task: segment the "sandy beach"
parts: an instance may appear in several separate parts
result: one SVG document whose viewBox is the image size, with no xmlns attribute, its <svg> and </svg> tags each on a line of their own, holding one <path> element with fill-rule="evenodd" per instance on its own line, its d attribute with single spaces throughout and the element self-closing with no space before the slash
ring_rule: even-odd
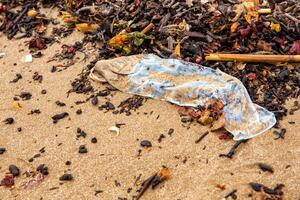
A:
<svg viewBox="0 0 300 200">
<path fill-rule="evenodd" d="M 300 161 L 299 112 L 288 116 L 281 122 L 281 126 L 287 129 L 285 139 L 274 140 L 273 129 L 241 145 L 232 159 L 218 156 L 222 153 L 227 153 L 233 144 L 233 140 L 220 140 L 217 133 L 210 133 L 198 144 L 194 143 L 207 128 L 196 123 L 190 124 L 188 128 L 180 122 L 178 107 L 169 103 L 155 100 L 147 99 L 140 108 L 135 111 L 129 116 L 122 114 L 115 115 L 109 112 L 99 110 L 89 102 L 83 104 L 75 105 L 76 101 L 85 100 L 89 95 L 71 93 L 68 97 L 67 91 L 71 89 L 71 81 L 81 72 L 84 67 L 93 57 L 92 51 L 87 61 L 80 61 L 83 55 L 78 52 L 78 62 L 61 72 L 51 72 L 51 67 L 60 61 L 47 62 L 55 53 L 60 51 L 61 44 L 71 44 L 83 37 L 81 33 L 75 32 L 69 37 L 62 39 L 60 44 L 56 43 L 43 51 L 44 56 L 38 59 L 34 58 L 32 63 L 22 63 L 22 57 L 30 53 L 24 43 L 29 39 L 15 40 L 7 40 L 4 35 L 0 35 L 0 51 L 5 53 L 4 57 L 0 59 L 0 77 L 1 82 L 0 93 L 0 117 L 2 121 L 9 117 L 14 118 L 14 123 L 10 125 L 1 122 L 0 128 L 0 147 L 7 149 L 0 157 L 0 177 L 4 177 L 8 170 L 8 166 L 12 164 L 18 166 L 21 172 L 20 176 L 15 179 L 15 184 L 12 188 L 0 187 L 0 200 L 17 199 L 43 200 L 50 199 L 130 199 L 134 196 L 141 183 L 164 166 L 168 167 L 170 171 L 170 178 L 153 190 L 149 189 L 141 199 L 182 200 L 221 199 L 227 194 L 236 188 L 238 199 L 252 199 L 248 196 L 251 192 L 249 182 L 258 182 L 273 188 L 280 183 L 285 185 L 284 190 L 284 199 L 300 199 Z M 25 175 L 25 171 L 35 171 L 40 164 L 45 164 L 49 169 L 49 173 L 40 184 L 32 189 L 24 189 L 24 185 L 30 178 Z M 100 98 L 98 103 L 102 104 L 108 99 L 116 105 L 130 96 L 114 90 L 109 96 Z M 17 108 L 13 103 L 13 98 L 23 92 L 29 92 L 33 95 L 30 100 L 18 101 L 21 107 Z M 274 173 L 262 172 L 255 164 L 259 162 L 266 163 L 274 168 Z M 52 116 L 64 112 L 68 112 L 69 116 L 53 125 Z M 108 129 L 116 124 L 122 124 L 119 135 L 110 133 Z M 67 182 L 58 180 L 65 173 L 72 173 L 74 180 Z M 87 134 L 85 138 L 76 138 L 76 128 L 81 128 Z M 146 139 L 152 142 L 152 148 L 144 148 L 140 146 L 140 142 Z M 78 154 L 79 145 L 85 145 L 88 151 L 86 154 Z M 43 76 L 41 83 L 32 79 L 35 72 Z M 15 77 L 16 72 L 23 76 L 17 83 L 10 83 Z M 27 114 L 35 109 L 40 109 L 40 114 Z M 55 101 L 61 101 L 67 105 L 57 106 Z M 93 137 L 97 137 L 97 143 L 90 143 Z M 165 137 L 159 143 L 158 139 L 162 133 Z M 82 109 L 82 115 L 75 114 L 78 109 Z M 169 129 L 174 129 L 173 135 L 168 134 Z M 216 186 L 224 183 L 223 190 Z M 100 85 L 96 86 L 104 89 L 107 85 Z M 295 98 L 288 102 L 292 105 Z M 43 147 L 45 152 L 38 153 Z M 41 94 L 42 90 L 46 90 L 46 94 Z M 66 165 L 66 161 L 70 161 L 71 165 Z M 35 156 L 33 162 L 28 161 Z"/>
</svg>

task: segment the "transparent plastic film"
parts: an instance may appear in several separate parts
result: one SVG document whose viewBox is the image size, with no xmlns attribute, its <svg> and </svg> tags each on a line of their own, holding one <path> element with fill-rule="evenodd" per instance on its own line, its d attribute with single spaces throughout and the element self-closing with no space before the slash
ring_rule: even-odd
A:
<svg viewBox="0 0 300 200">
<path fill-rule="evenodd" d="M 153 54 L 137 55 L 122 57 L 106 60 L 98 61 L 90 74 L 90 78 L 99 82 L 107 82 L 116 88 L 123 92 L 129 93 L 166 101 L 182 106 L 198 107 L 201 106 L 208 106 L 211 99 L 217 99 L 221 100 L 224 106 L 223 111 L 225 118 L 225 129 L 234 135 L 234 140 L 248 139 L 260 134 L 271 128 L 276 122 L 274 114 L 252 102 L 246 89 L 238 79 L 227 74 L 221 71 L 176 59 L 163 59 Z"/>
</svg>

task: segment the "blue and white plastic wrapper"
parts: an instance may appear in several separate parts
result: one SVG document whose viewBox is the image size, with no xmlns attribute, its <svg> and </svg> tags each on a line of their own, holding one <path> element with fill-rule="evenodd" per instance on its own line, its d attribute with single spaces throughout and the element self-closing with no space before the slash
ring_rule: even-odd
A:
<svg viewBox="0 0 300 200">
<path fill-rule="evenodd" d="M 141 54 L 137 55 L 116 58 L 108 60 L 98 61 L 95 66 L 90 75 L 91 79 L 101 82 L 107 82 L 121 91 L 124 92 L 166 101 L 182 106 L 198 107 L 199 106 L 208 106 L 209 102 L 212 98 L 218 99 L 222 101 L 224 105 L 223 111 L 225 115 L 225 129 L 234 135 L 234 140 L 248 139 L 258 135 L 270 129 L 276 122 L 274 114 L 252 102 L 246 89 L 238 79 L 221 71 L 176 59 L 164 59 L 152 54 Z"/>
</svg>

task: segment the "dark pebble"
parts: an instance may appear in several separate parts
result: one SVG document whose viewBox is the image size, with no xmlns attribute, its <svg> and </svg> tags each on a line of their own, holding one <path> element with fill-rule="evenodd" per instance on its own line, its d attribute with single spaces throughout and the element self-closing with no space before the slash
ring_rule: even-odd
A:
<svg viewBox="0 0 300 200">
<path fill-rule="evenodd" d="M 15 165 L 10 165 L 9 168 L 9 172 L 15 177 L 20 175 L 20 171 L 18 167 Z"/>
<path fill-rule="evenodd" d="M 95 96 L 91 99 L 91 103 L 95 106 L 98 104 L 98 100 L 97 96 Z"/>
<path fill-rule="evenodd" d="M 0 155 L 4 153 L 6 150 L 5 148 L 0 147 Z"/>
<path fill-rule="evenodd" d="M 22 98 L 22 100 L 27 100 L 31 99 L 32 95 L 31 93 L 27 92 L 21 92 L 20 96 L 19 94 L 20 98 Z"/>
<path fill-rule="evenodd" d="M 19 132 L 23 131 L 22 130 L 22 128 L 20 127 L 16 130 Z"/>
<path fill-rule="evenodd" d="M 283 81 L 289 77 L 290 71 L 288 69 L 284 69 L 286 70 L 281 71 L 278 75 L 279 80 L 282 81 Z"/>
<path fill-rule="evenodd" d="M 66 161 L 65 164 L 67 165 L 71 165 L 71 161 Z"/>
<path fill-rule="evenodd" d="M 266 164 L 262 163 L 257 163 L 257 165 L 262 171 L 267 172 L 273 173 L 274 171 L 272 167 Z"/>
<path fill-rule="evenodd" d="M 97 143 L 97 139 L 98 138 L 94 137 L 91 139 L 91 143 Z"/>
<path fill-rule="evenodd" d="M 57 114 L 53 116 L 52 117 L 54 123 L 58 122 L 57 121 L 66 117 L 70 115 L 66 112 L 62 112 L 64 113 Z"/>
<path fill-rule="evenodd" d="M 160 134 L 159 138 L 158 139 L 159 144 L 162 140 L 163 138 L 164 140 L 165 136 L 164 134 Z"/>
<path fill-rule="evenodd" d="M 70 181 L 74 179 L 72 175 L 73 174 L 66 174 L 62 175 L 59 179 L 61 181 Z"/>
<path fill-rule="evenodd" d="M 174 129 L 172 128 L 170 128 L 168 132 L 168 136 L 169 134 L 170 136 L 174 133 Z"/>
<path fill-rule="evenodd" d="M 13 124 L 14 123 L 14 119 L 10 117 L 8 119 L 7 117 L 4 121 L 5 124 Z"/>
<path fill-rule="evenodd" d="M 185 123 L 193 121 L 192 120 L 192 118 L 188 116 L 185 116 L 181 118 L 181 122 Z"/>
<path fill-rule="evenodd" d="M 41 94 L 46 94 L 47 92 L 44 88 L 41 92 Z"/>
<path fill-rule="evenodd" d="M 44 175 L 48 175 L 49 174 L 48 169 L 48 167 L 44 164 L 42 164 L 37 167 L 37 171 L 43 174 Z"/>
<path fill-rule="evenodd" d="M 29 162 L 33 162 L 34 160 L 34 158 L 31 158 L 27 161 Z"/>
<path fill-rule="evenodd" d="M 79 108 L 76 112 L 76 114 L 80 115 L 81 113 L 82 115 L 82 110 L 80 109 Z"/>
<path fill-rule="evenodd" d="M 81 145 L 79 148 L 79 153 L 83 153 L 81 154 L 86 153 L 88 152 L 88 151 L 86 147 L 84 146 L 86 145 Z"/>
<path fill-rule="evenodd" d="M 60 101 L 56 101 L 55 104 L 61 107 L 66 106 L 66 104 Z"/>
<path fill-rule="evenodd" d="M 147 140 L 142 140 L 144 141 L 141 141 L 140 145 L 143 147 L 152 147 L 152 146 L 151 142 Z"/>
</svg>

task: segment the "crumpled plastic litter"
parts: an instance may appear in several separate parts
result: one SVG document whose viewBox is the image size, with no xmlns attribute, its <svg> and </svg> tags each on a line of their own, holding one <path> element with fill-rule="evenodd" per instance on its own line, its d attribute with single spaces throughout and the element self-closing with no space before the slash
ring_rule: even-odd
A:
<svg viewBox="0 0 300 200">
<path fill-rule="evenodd" d="M 275 115 L 264 108 L 253 103 L 244 85 L 236 78 L 221 71 L 176 59 L 164 59 L 152 54 L 140 54 L 136 55 L 116 58 L 108 60 L 102 60 L 97 62 L 90 74 L 90 78 L 97 82 L 107 82 L 116 88 L 123 92 L 129 93 L 166 101 L 182 106 L 198 107 L 203 106 L 207 107 L 211 99 L 215 98 L 221 100 L 224 105 L 223 111 L 225 115 L 225 129 L 233 135 L 235 140 L 249 139 L 262 133 L 274 126 L 276 122 Z"/>
</svg>

